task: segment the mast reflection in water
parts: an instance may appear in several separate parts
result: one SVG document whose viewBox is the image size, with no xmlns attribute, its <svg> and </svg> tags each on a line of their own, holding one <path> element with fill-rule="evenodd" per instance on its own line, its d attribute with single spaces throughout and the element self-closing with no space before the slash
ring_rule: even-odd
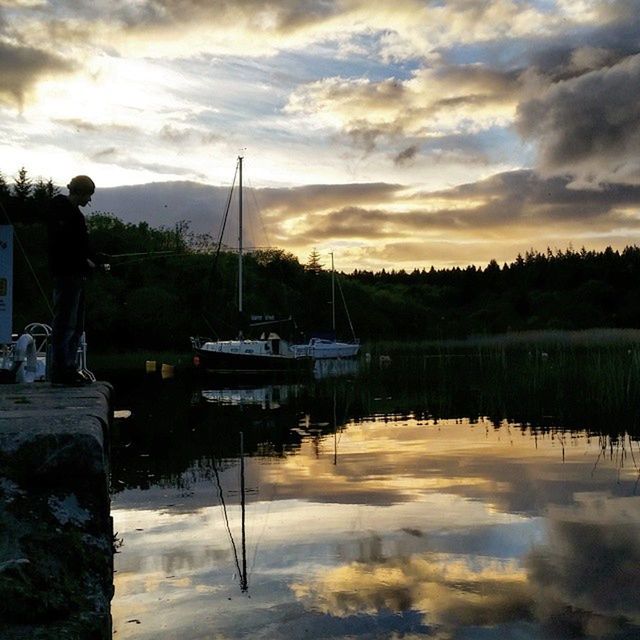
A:
<svg viewBox="0 0 640 640">
<path fill-rule="evenodd" d="M 112 610 L 117 638 L 549 638 L 640 638 L 640 499 L 637 495 L 640 446 L 624 431 L 598 432 L 590 425 L 580 426 L 589 398 L 572 414 L 570 398 L 540 410 L 524 400 L 492 404 L 496 392 L 475 392 L 457 360 L 446 384 L 415 375 L 413 385 L 395 359 L 390 369 L 349 377 L 272 385 L 215 385 L 178 378 L 168 383 L 146 379 L 136 386 L 127 380 L 132 418 L 114 428 L 113 515 L 123 546 L 116 557 L 115 594 Z"/>
</svg>

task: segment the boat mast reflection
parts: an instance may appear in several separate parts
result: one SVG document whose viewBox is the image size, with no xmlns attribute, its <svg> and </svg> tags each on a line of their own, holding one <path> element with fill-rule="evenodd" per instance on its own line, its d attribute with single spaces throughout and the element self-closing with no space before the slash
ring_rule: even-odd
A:
<svg viewBox="0 0 640 640">
<path fill-rule="evenodd" d="M 227 508 L 219 472 L 216 464 L 215 457 L 212 461 L 220 505 L 222 509 L 226 529 L 229 537 L 233 555 L 240 582 L 240 586 L 241 592 L 246 593 L 248 590 L 248 579 L 246 545 L 246 493 L 244 459 L 244 433 L 240 431 L 240 455 L 239 459 L 240 465 L 240 494 L 241 516 L 241 536 L 240 555 L 241 559 L 239 559 L 237 546 L 230 525 Z"/>
</svg>

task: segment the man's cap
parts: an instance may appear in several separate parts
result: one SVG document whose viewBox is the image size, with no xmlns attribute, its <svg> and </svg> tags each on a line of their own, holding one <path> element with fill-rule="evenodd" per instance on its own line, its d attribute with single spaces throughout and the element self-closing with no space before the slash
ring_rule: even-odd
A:
<svg viewBox="0 0 640 640">
<path fill-rule="evenodd" d="M 78 175 L 73 178 L 67 186 L 70 192 L 70 193 L 93 194 L 95 191 L 95 184 L 91 178 L 85 175 Z"/>
</svg>

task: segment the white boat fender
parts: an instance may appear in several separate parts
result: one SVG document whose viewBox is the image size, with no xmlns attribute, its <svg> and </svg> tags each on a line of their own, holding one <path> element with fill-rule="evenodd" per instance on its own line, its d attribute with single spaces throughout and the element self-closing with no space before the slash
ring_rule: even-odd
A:
<svg viewBox="0 0 640 640">
<path fill-rule="evenodd" d="M 32 382 L 35 380 L 37 372 L 37 356 L 35 340 L 32 335 L 25 333 L 18 338 L 14 348 L 14 362 L 15 378 L 17 383 Z"/>
</svg>

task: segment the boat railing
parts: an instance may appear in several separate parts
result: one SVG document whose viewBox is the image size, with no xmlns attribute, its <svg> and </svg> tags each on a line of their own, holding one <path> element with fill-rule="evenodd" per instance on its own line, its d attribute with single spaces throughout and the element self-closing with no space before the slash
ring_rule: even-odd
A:
<svg viewBox="0 0 640 640">
<path fill-rule="evenodd" d="M 53 329 L 49 325 L 42 323 L 34 322 L 27 325 L 24 329 L 23 333 L 31 335 L 34 340 L 37 354 L 46 354 L 49 340 Z"/>
<path fill-rule="evenodd" d="M 191 336 L 190 339 L 191 344 L 193 349 L 200 349 L 206 342 L 210 342 L 213 341 L 209 338 L 200 336 Z"/>
</svg>

